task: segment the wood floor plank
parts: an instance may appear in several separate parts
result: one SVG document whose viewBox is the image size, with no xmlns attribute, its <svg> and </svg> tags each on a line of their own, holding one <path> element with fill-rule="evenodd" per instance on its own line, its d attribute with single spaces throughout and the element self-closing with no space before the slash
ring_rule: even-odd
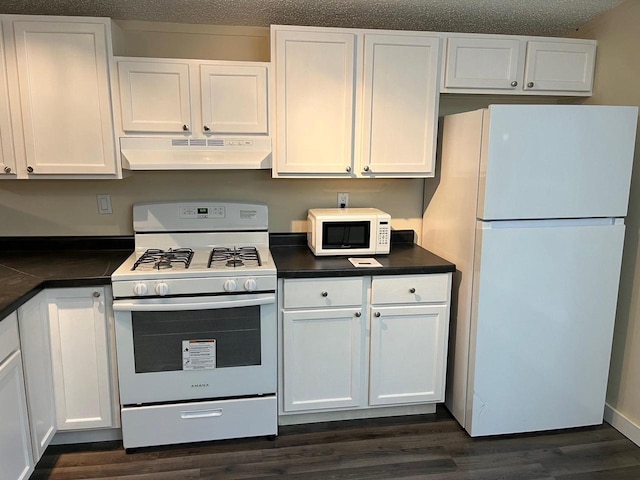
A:
<svg viewBox="0 0 640 480">
<path fill-rule="evenodd" d="M 119 442 L 49 447 L 32 476 L 32 480 L 164 480 L 173 479 L 250 480 L 283 479 L 318 480 L 322 479 L 349 480 L 498 480 L 640 480 L 640 448 L 608 425 L 539 433 L 477 438 L 471 438 L 444 409 L 439 408 L 437 414 L 299 425 L 281 427 L 278 437 L 272 441 L 262 438 L 240 439 L 146 448 L 127 454 Z"/>
<path fill-rule="evenodd" d="M 640 479 L 640 466 L 632 466 L 630 467 L 623 467 L 619 468 L 602 470 L 594 472 L 588 472 L 556 476 L 556 480 L 636 480 Z"/>
</svg>

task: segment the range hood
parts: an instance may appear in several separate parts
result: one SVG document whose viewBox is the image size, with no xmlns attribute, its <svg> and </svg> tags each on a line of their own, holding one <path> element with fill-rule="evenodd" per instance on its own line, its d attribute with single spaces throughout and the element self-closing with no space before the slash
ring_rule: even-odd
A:
<svg viewBox="0 0 640 480">
<path fill-rule="evenodd" d="M 225 136 L 200 139 L 174 138 L 132 137 L 120 138 L 122 168 L 129 170 L 203 170 L 226 169 L 271 169 L 271 139 L 267 137 L 233 137 Z"/>
</svg>

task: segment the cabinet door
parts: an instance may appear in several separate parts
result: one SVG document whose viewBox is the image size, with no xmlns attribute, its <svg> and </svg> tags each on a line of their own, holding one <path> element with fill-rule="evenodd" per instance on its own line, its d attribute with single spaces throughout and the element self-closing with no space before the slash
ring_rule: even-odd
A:
<svg viewBox="0 0 640 480">
<path fill-rule="evenodd" d="M 106 23 L 45 22 L 15 20 L 13 24 L 18 73 L 24 143 L 28 172 L 35 174 L 116 174 L 116 163 L 109 81 Z"/>
<path fill-rule="evenodd" d="M 591 43 L 549 42 L 529 41 L 527 45 L 527 51 L 524 89 L 534 91 L 564 91 L 587 92 L 592 90 L 595 56 L 595 45 Z"/>
<path fill-rule="evenodd" d="M 56 431 L 56 416 L 51 358 L 51 346 L 45 293 L 41 292 L 18 310 L 21 346 L 23 357 L 23 366 L 29 411 L 29 419 L 34 459 L 36 463 L 41 457 Z"/>
<path fill-rule="evenodd" d="M 9 106 L 9 100 L 7 86 L 6 64 L 2 25 L 0 22 L 0 175 L 10 177 L 15 176 L 15 161 L 12 142 L 10 113 Z"/>
<path fill-rule="evenodd" d="M 433 37 L 390 35 L 365 35 L 363 115 L 363 141 L 361 163 L 362 175 L 388 174 L 430 176 L 434 174 L 438 102 L 439 38 Z"/>
<path fill-rule="evenodd" d="M 58 289 L 48 290 L 48 296 L 56 409 L 57 411 L 57 426 L 59 430 L 107 427 L 113 426 L 113 410 L 109 361 L 107 305 L 105 301 L 105 287 L 94 288 Z"/>
<path fill-rule="evenodd" d="M 520 53 L 522 42 L 516 39 L 450 37 L 447 41 L 444 82 L 442 87 L 456 89 L 487 89 L 522 90 L 522 81 L 524 69 L 524 55 Z"/>
<path fill-rule="evenodd" d="M 34 468 L 32 456 L 30 435 L 20 351 L 16 350 L 0 366 L 0 426 L 0 462 L 3 479 L 28 479 Z"/>
<path fill-rule="evenodd" d="M 275 31 L 275 60 L 276 116 L 275 167 L 274 174 L 330 174 L 334 176 L 350 176 L 353 166 L 354 109 L 356 78 L 355 34 L 330 32 Z"/>
<path fill-rule="evenodd" d="M 125 132 L 168 132 L 175 133 L 189 131 L 191 124 L 191 105 L 189 80 L 189 65 L 184 63 L 147 62 L 135 61 L 117 61 L 119 83 L 122 127 Z"/>
<path fill-rule="evenodd" d="M 267 133 L 267 68 L 254 66 L 239 66 L 201 65 L 200 70 L 201 78 L 202 122 L 205 133 Z"/>
<path fill-rule="evenodd" d="M 283 320 L 284 410 L 288 412 L 309 410 L 328 409 L 339 407 L 355 407 L 361 405 L 361 389 L 364 329 L 363 317 L 360 309 L 318 309 L 303 311 L 283 311 Z"/>
<path fill-rule="evenodd" d="M 442 401 L 444 397 L 444 381 L 446 358 L 446 344 L 448 329 L 447 307 L 443 305 L 422 305 L 424 306 L 372 307 L 371 326 L 369 405 L 379 405 Z"/>
</svg>

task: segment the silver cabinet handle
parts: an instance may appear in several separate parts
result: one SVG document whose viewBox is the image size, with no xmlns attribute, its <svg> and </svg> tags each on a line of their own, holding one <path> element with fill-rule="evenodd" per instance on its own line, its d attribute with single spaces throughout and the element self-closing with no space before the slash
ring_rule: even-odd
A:
<svg viewBox="0 0 640 480">
<path fill-rule="evenodd" d="M 512 81 L 511 84 L 512 87 L 516 87 L 518 84 L 518 82 L 516 81 Z"/>
<path fill-rule="evenodd" d="M 95 291 L 93 293 L 93 297 L 95 298 L 99 298 L 101 294 L 99 293 L 101 292 Z"/>
<path fill-rule="evenodd" d="M 328 292 L 325 291 L 324 290 L 321 294 L 322 297 L 326 297 L 328 296 Z"/>
<path fill-rule="evenodd" d="M 528 82 L 527 85 L 528 88 L 530 88 L 534 87 L 534 82 Z"/>
<path fill-rule="evenodd" d="M 370 171 L 370 167 L 368 166 L 364 166 L 363 170 L 366 172 L 369 172 Z"/>
<path fill-rule="evenodd" d="M 361 312 L 357 312 L 356 311 L 355 316 L 359 318 L 360 316 L 361 318 Z"/>
<path fill-rule="evenodd" d="M 11 173 L 11 168 L 9 166 L 5 166 L 4 168 L 4 172 L 8 174 Z"/>
<path fill-rule="evenodd" d="M 409 291 L 410 293 L 414 294 L 416 291 L 416 289 L 414 288 L 410 288 Z"/>
<path fill-rule="evenodd" d="M 205 132 L 209 132 L 210 131 L 210 127 L 208 125 L 204 125 L 203 129 L 204 129 Z"/>
<path fill-rule="evenodd" d="M 185 124 L 182 127 L 183 131 L 189 131 L 189 126 Z"/>
<path fill-rule="evenodd" d="M 34 170 L 33 167 L 29 166 L 28 165 L 27 170 L 29 173 L 33 173 Z"/>
<path fill-rule="evenodd" d="M 351 172 L 351 166 L 347 166 L 346 168 L 346 172 Z"/>
<path fill-rule="evenodd" d="M 375 312 L 374 315 L 375 317 L 379 317 L 381 316 L 380 312 Z"/>
</svg>

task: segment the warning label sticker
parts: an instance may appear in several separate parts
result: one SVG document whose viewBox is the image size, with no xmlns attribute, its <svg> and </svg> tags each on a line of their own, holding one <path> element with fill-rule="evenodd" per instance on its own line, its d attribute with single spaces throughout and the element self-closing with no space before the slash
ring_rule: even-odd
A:
<svg viewBox="0 0 640 480">
<path fill-rule="evenodd" d="M 191 370 L 216 369 L 216 339 L 207 339 L 205 340 L 182 340 L 182 348 L 183 370 Z"/>
</svg>

